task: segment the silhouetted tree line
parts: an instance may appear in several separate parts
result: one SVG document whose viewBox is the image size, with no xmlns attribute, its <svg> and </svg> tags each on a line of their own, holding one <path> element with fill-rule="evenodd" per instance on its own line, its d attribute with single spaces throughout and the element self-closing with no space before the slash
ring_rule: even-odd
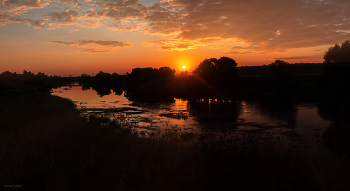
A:
<svg viewBox="0 0 350 191">
<path fill-rule="evenodd" d="M 123 80 L 123 77 L 120 75 L 116 73 L 111 74 L 100 71 L 93 77 L 89 76 L 91 75 L 85 74 L 83 73 L 80 77 L 80 78 L 79 82 L 82 84 L 89 85 L 93 84 L 106 85 L 118 85 L 122 84 Z"/>
<path fill-rule="evenodd" d="M 125 75 L 120 75 L 116 73 L 111 74 L 100 71 L 94 76 L 91 76 L 87 74 L 82 74 L 79 79 L 79 84 L 82 85 L 82 89 L 84 90 L 92 88 L 92 89 L 96 91 L 98 95 L 103 96 L 111 94 L 111 89 L 117 95 L 121 95 L 124 89 L 125 85 Z"/>
<path fill-rule="evenodd" d="M 174 81 L 175 75 L 175 71 L 168 67 L 162 67 L 158 69 L 154 68 L 134 68 L 130 74 L 128 73 L 125 75 L 120 75 L 116 73 L 111 74 L 100 71 L 99 73 L 92 77 L 92 76 L 83 73 L 80 77 L 79 83 L 83 86 L 83 90 L 92 88 L 94 90 L 101 96 L 108 95 L 111 93 L 111 89 L 118 95 L 122 94 L 123 90 L 134 91 L 141 91 L 146 94 L 148 92 L 145 90 L 150 90 L 155 91 L 157 88 L 159 93 L 165 94 L 165 89 L 170 89 L 165 87 Z"/>
<path fill-rule="evenodd" d="M 131 73 L 126 75 L 126 81 L 125 90 L 128 92 L 124 95 L 130 100 L 151 101 L 155 100 L 163 101 L 172 101 L 173 99 L 172 95 L 174 79 L 175 79 L 175 70 L 168 67 L 162 67 L 158 69 L 157 68 L 153 68 L 147 67 L 149 68 L 137 68 L 133 69 Z"/>
<path fill-rule="evenodd" d="M 143 88 L 147 88 L 150 86 L 163 86 L 173 82 L 173 81 L 175 77 L 175 70 L 172 69 L 168 67 L 162 67 L 158 69 L 154 68 L 136 68 L 132 70 L 131 74 L 127 74 L 127 87 L 125 87 L 129 90 L 140 88 L 145 89 Z"/>
<path fill-rule="evenodd" d="M 24 70 L 22 74 L 18 74 L 15 72 L 13 73 L 9 71 L 4 71 L 4 72 L 0 74 L 0 93 L 9 92 L 33 91 L 34 90 L 48 91 L 52 88 L 58 87 L 69 84 L 72 81 L 68 78 L 63 78 L 59 76 L 49 76 L 41 72 L 39 72 L 35 74 L 29 71 Z"/>
<path fill-rule="evenodd" d="M 293 72 L 294 75 L 323 75 L 324 73 L 323 64 L 321 63 L 293 63 L 295 64 L 290 64 L 289 66 Z M 239 75 L 241 76 L 250 75 L 259 75 L 267 76 L 272 75 L 272 71 L 270 65 L 263 65 L 261 66 L 245 66 L 237 67 Z"/>
</svg>

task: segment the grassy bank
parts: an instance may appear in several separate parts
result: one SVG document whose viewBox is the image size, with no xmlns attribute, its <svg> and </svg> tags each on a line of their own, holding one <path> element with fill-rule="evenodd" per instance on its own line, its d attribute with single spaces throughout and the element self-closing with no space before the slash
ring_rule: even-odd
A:
<svg viewBox="0 0 350 191">
<path fill-rule="evenodd" d="M 81 117 L 71 101 L 44 93 L 33 92 L 29 94 L 6 96 L 0 96 L 0 178 L 1 185 L 21 185 L 22 189 L 55 190 L 203 190 L 247 190 L 251 189 L 262 190 L 346 190 L 350 189 L 349 159 L 343 155 L 332 154 L 322 149 L 309 149 L 300 144 L 292 144 L 285 148 L 271 139 L 267 139 L 264 144 L 254 144 L 254 137 L 245 137 L 246 141 L 238 143 L 235 139 L 211 139 L 211 135 L 202 135 L 194 136 L 176 133 L 176 129 L 170 129 L 168 133 L 153 139 L 140 138 L 139 134 L 134 132 L 122 121 L 112 121 L 106 118 L 91 117 L 87 119 Z"/>
</svg>

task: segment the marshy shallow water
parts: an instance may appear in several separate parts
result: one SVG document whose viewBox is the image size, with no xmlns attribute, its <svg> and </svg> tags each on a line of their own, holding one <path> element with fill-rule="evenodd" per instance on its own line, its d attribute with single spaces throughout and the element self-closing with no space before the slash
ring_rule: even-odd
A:
<svg viewBox="0 0 350 191">
<path fill-rule="evenodd" d="M 111 94 L 100 97 L 93 89 L 87 89 L 83 90 L 81 86 L 69 86 L 51 90 L 52 94 L 72 100 L 76 104 L 82 115 L 98 114 L 124 120 L 129 124 L 133 124 L 136 129 L 141 132 L 163 131 L 174 127 L 182 132 L 191 132 L 195 133 L 214 132 L 218 135 L 227 134 L 231 136 L 243 137 L 248 136 L 265 137 L 271 137 L 286 142 L 295 141 L 315 145 L 322 140 L 322 135 L 326 130 L 330 126 L 331 122 L 322 118 L 319 113 L 317 103 L 303 102 L 297 101 L 293 102 L 271 101 L 238 101 L 210 99 L 211 100 L 187 100 L 174 98 L 173 102 L 149 103 L 140 103 L 136 101 L 129 100 L 124 96 L 124 92 L 119 95 L 112 91 Z"/>
</svg>

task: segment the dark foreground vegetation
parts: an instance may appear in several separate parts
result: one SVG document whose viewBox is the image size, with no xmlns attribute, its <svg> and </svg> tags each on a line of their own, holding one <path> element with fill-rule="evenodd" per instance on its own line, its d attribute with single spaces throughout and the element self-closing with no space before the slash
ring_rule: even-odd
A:
<svg viewBox="0 0 350 191">
<path fill-rule="evenodd" d="M 0 157 L 1 185 L 21 185 L 21 189 L 30 190 L 179 190 L 330 190 L 346 190 L 350 189 L 349 158 L 341 154 L 332 154 L 321 147 L 311 149 L 297 143 L 290 143 L 287 147 L 281 146 L 279 141 L 267 136 L 263 144 L 255 144 L 255 136 L 248 136 L 241 140 L 225 137 L 218 139 L 213 139 L 210 133 L 197 135 L 186 133 L 180 133 L 176 127 L 169 127 L 167 133 L 160 135 L 156 133 L 150 135 L 153 139 L 146 138 L 132 130 L 131 126 L 123 121 L 112 121 L 104 117 L 91 116 L 87 119 L 81 117 L 71 101 L 44 93 L 36 92 L 31 93 L 1 96 L 0 103 L 0 124 L 1 129 L 0 138 Z"/>
</svg>

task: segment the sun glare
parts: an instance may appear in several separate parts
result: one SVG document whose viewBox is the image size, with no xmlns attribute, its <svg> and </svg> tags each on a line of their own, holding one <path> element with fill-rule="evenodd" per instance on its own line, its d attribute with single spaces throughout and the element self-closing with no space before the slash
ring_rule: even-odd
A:
<svg viewBox="0 0 350 191">
<path fill-rule="evenodd" d="M 185 70 L 186 68 L 185 64 L 184 66 L 183 64 L 182 69 Z"/>
</svg>

